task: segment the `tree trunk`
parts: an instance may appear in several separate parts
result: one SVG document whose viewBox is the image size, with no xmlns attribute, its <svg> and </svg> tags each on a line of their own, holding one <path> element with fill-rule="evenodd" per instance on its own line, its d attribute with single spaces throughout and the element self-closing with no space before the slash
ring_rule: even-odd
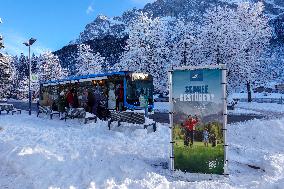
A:
<svg viewBox="0 0 284 189">
<path fill-rule="evenodd" d="M 246 83 L 247 87 L 248 101 L 248 102 L 252 102 L 252 98 L 251 89 L 250 81 L 247 81 L 247 85 Z"/>
</svg>

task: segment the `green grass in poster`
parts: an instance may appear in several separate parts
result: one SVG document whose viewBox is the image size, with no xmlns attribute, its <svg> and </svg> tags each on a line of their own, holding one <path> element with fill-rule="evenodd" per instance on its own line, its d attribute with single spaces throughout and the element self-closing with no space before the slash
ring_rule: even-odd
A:
<svg viewBox="0 0 284 189">
<path fill-rule="evenodd" d="M 205 147 L 203 142 L 194 142 L 194 144 L 192 147 L 186 146 L 183 145 L 183 140 L 177 140 L 174 146 L 175 160 L 175 169 L 178 170 L 189 172 L 201 173 L 214 174 L 221 174 L 225 171 L 223 170 L 224 164 L 224 149 L 222 145 L 218 145 L 215 147 Z"/>
<path fill-rule="evenodd" d="M 174 162 L 176 170 L 180 170 L 186 172 L 198 173 L 213 174 L 224 174 L 224 157 L 223 136 L 221 131 L 222 125 L 217 122 L 212 122 L 212 123 L 198 127 L 194 135 L 194 142 L 192 146 L 189 145 L 187 146 L 184 145 L 185 131 L 179 126 L 174 127 L 174 142 L 175 140 L 174 150 L 175 162 Z M 209 141 L 208 146 L 205 146 L 203 142 L 202 143 L 203 137 L 202 132 L 206 126 L 207 130 L 208 129 L 210 137 Z M 212 137 L 215 136 L 215 143 Z M 217 145 L 213 147 L 213 143 L 216 144 Z"/>
</svg>

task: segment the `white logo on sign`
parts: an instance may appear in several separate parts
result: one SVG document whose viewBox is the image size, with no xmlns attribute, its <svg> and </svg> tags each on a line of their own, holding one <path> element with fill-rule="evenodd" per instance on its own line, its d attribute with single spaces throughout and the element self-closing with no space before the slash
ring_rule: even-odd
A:
<svg viewBox="0 0 284 189">
<path fill-rule="evenodd" d="M 191 77 L 193 78 L 194 79 L 198 78 L 198 74 L 195 75 Z"/>
</svg>

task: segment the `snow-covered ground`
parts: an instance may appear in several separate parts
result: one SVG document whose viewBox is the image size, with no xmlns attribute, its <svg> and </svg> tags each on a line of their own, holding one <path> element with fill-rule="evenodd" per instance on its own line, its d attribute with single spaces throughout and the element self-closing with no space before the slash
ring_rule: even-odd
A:
<svg viewBox="0 0 284 189">
<path fill-rule="evenodd" d="M 262 112 L 280 113 L 284 113 L 284 104 L 270 103 L 265 103 L 249 102 L 251 103 L 245 102 L 238 102 L 238 105 L 237 103 L 236 108 L 242 109 L 255 111 Z"/>
<path fill-rule="evenodd" d="M 155 102 L 154 105 L 154 112 L 167 113 L 169 112 L 170 107 L 170 103 L 168 102 Z"/>
<path fill-rule="evenodd" d="M 184 180 L 192 180 L 193 174 L 182 175 L 184 178 L 171 176 L 170 171 L 164 167 L 169 160 L 170 132 L 168 125 L 159 125 L 156 133 L 142 129 L 138 126 L 130 125 L 109 131 L 105 122 L 92 123 L 85 125 L 76 120 L 60 121 L 56 119 L 40 118 L 25 115 L 0 115 L 0 127 L 4 128 L 0 132 L 0 188 L 42 189 L 47 188 L 66 188 L 70 189 L 77 188 L 162 188 L 280 188 L 284 186 L 284 120 L 255 120 L 243 123 L 228 125 L 228 142 L 230 146 L 228 154 L 230 178 L 217 179 L 192 182 L 188 182 Z M 248 166 L 260 167 L 260 169 L 253 169 Z"/>
<path fill-rule="evenodd" d="M 284 99 L 284 94 L 278 93 L 270 93 L 265 92 L 261 93 L 252 93 L 252 98 L 264 98 L 279 99 L 281 98 Z M 243 99 L 247 99 L 248 97 L 247 93 L 234 93 L 230 95 L 229 98 L 234 99 L 234 98 Z"/>
<path fill-rule="evenodd" d="M 228 110 L 228 113 L 231 115 L 242 115 L 246 114 L 253 115 L 261 115 L 262 113 L 260 112 L 248 109 L 238 108 L 233 109 L 235 110 Z"/>
<path fill-rule="evenodd" d="M 264 115 L 267 113 L 274 114 L 272 113 L 283 114 L 283 118 L 284 116 L 284 104 L 270 103 L 261 103 L 253 102 L 249 103 L 245 102 L 238 102 L 234 110 L 228 110 L 229 114 L 238 114 L 236 115 L 245 114 L 253 114 L 258 115 L 262 114 Z M 155 112 L 161 112 L 168 113 L 170 108 L 170 106 L 169 102 L 155 102 L 154 106 L 155 108 Z"/>
</svg>

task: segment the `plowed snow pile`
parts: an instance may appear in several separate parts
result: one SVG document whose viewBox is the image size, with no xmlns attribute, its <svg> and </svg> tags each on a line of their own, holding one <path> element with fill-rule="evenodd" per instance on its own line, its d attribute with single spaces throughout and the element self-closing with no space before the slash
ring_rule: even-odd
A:
<svg viewBox="0 0 284 189">
<path fill-rule="evenodd" d="M 60 121 L 56 119 L 52 120 L 25 115 L 0 115 L 0 122 L 0 144 L 0 188 L 32 189 L 63 188 L 73 189 L 90 188 L 158 188 L 164 189 L 171 188 L 282 188 L 284 184 L 284 120 L 256 120 L 228 126 L 228 142 L 230 146 L 228 155 L 230 176 L 226 178 L 209 180 L 201 180 L 194 182 L 185 182 L 191 179 L 193 175 L 187 174 L 177 178 L 172 176 L 166 168 L 169 157 L 170 130 L 167 125 L 158 125 L 158 129 L 155 133 L 145 130 L 138 126 L 132 125 L 125 125 L 118 129 L 114 128 L 109 131 L 105 122 L 92 123 L 85 125 L 76 120 Z"/>
</svg>

